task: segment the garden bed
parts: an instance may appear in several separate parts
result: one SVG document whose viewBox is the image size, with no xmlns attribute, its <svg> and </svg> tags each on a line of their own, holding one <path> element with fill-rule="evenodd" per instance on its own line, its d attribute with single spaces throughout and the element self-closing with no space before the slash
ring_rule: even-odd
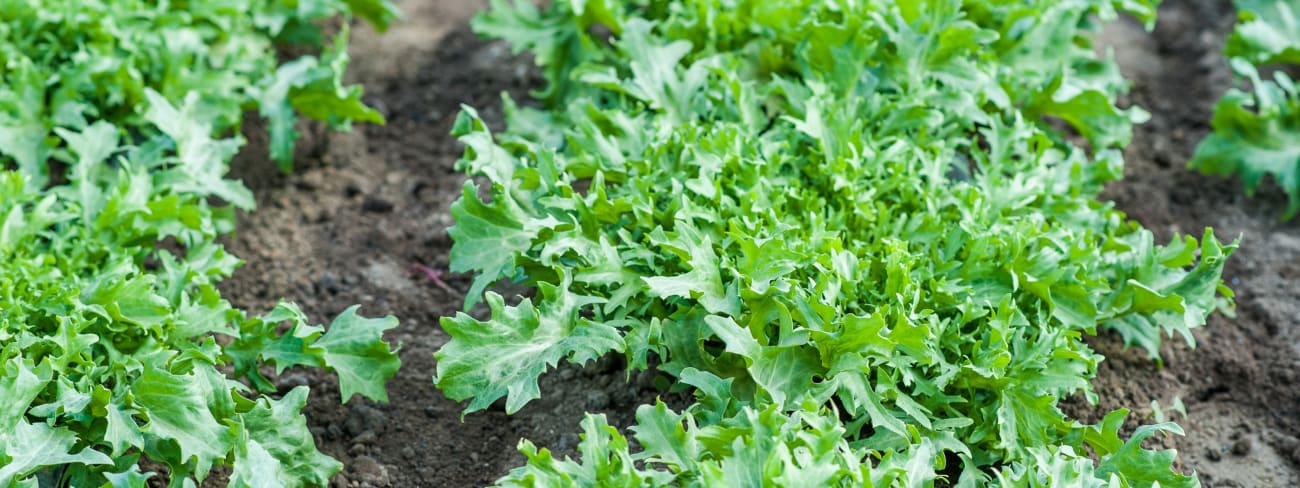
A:
<svg viewBox="0 0 1300 488">
<path fill-rule="evenodd" d="M 340 407 L 333 377 L 289 369 L 276 382 L 285 390 L 304 383 L 313 388 L 306 413 L 321 450 L 348 466 L 335 482 L 350 486 L 474 486 L 488 484 L 524 461 L 514 448 L 521 436 L 565 454 L 576 445 L 583 411 L 607 412 L 613 425 L 627 425 L 637 405 L 652 401 L 656 393 L 648 376 L 625 377 L 621 365 L 606 361 L 542 377 L 542 397 L 511 417 L 498 408 L 460 418 L 462 408 L 433 388 L 434 352 L 448 340 L 437 320 L 460 310 L 471 277 L 443 274 L 448 266 L 450 205 L 459 195 L 464 176 L 452 168 L 464 149 L 449 133 L 461 104 L 474 105 L 489 122 L 500 122 L 500 92 L 521 100 L 540 82 L 529 60 L 511 56 L 507 45 L 480 41 L 468 30 L 467 19 L 486 2 L 412 0 L 401 3 L 409 18 L 382 37 L 360 26 L 354 33 L 352 79 L 368 88 L 366 101 L 388 117 L 386 127 L 358 126 L 352 134 L 320 134 L 301 143 L 293 176 L 281 176 L 265 160 L 255 137 L 235 171 L 256 193 L 259 211 L 243 216 L 229 249 L 248 263 L 221 287 L 235 306 L 264 313 L 281 298 L 293 299 L 313 318 L 332 317 L 356 302 L 367 317 L 392 314 L 403 321 L 388 337 L 402 343 L 402 369 L 388 385 L 392 404 L 376 404 L 358 399 Z M 1237 318 L 1215 316 L 1196 335 L 1199 346 L 1194 350 L 1175 340 L 1167 341 L 1162 369 L 1137 349 L 1124 351 L 1119 337 L 1105 334 L 1089 342 L 1105 359 L 1095 383 L 1102 404 L 1095 408 L 1077 400 L 1067 405 L 1067 413 L 1090 423 L 1116 407 L 1134 409 L 1129 427 L 1148 422 L 1154 400 L 1187 431 L 1187 437 L 1163 440 L 1179 450 L 1182 469 L 1199 471 L 1205 486 L 1283 486 L 1300 482 L 1300 330 L 1295 324 L 1300 307 L 1300 222 L 1278 223 L 1286 198 L 1278 191 L 1263 191 L 1255 200 L 1244 197 L 1237 182 L 1203 176 L 1183 167 L 1206 132 L 1215 102 L 1232 81 L 1220 48 L 1234 21 L 1230 1 L 1168 2 L 1152 35 L 1133 22 L 1114 25 L 1102 35 L 1135 85 L 1129 99 L 1154 114 L 1150 122 L 1139 127 L 1127 155 L 1126 179 L 1110 187 L 1104 195 L 1166 242 L 1175 232 L 1195 235 L 1208 226 L 1225 239 L 1245 236 L 1223 276 L 1237 294 Z M 1187 417 L 1167 411 L 1176 398 L 1186 405 Z"/>
</svg>

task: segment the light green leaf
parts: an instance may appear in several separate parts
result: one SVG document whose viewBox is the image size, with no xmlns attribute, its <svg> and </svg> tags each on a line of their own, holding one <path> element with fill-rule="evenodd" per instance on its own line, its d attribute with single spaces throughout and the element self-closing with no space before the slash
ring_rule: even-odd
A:
<svg viewBox="0 0 1300 488">
<path fill-rule="evenodd" d="M 507 306 L 500 295 L 488 291 L 486 299 L 492 314 L 487 321 L 479 321 L 463 313 L 442 319 L 441 325 L 453 339 L 435 354 L 438 363 L 435 383 L 448 397 L 458 401 L 471 399 L 465 413 L 483 410 L 499 398 L 506 397 L 506 413 L 514 413 L 529 401 L 539 397 L 537 378 L 549 368 L 556 366 L 562 358 L 579 365 L 610 352 L 623 352 L 623 342 L 618 330 L 607 324 L 592 321 L 582 317 L 583 310 L 599 301 L 543 283 L 540 287 L 543 307 L 535 308 L 531 299 L 525 298 L 516 306 Z"/>
<path fill-rule="evenodd" d="M 531 246 L 532 238 L 536 231 L 525 224 L 529 217 L 506 195 L 500 195 L 489 205 L 479 200 L 475 193 L 476 189 L 472 182 L 466 182 L 463 188 L 462 197 L 451 206 L 451 214 L 456 224 L 446 230 L 454 241 L 451 253 L 451 272 L 475 271 L 477 275 L 465 299 L 465 309 L 469 309 L 478 302 L 487 286 L 501 278 L 513 275 L 515 252 L 521 252 Z"/>
<path fill-rule="evenodd" d="M 203 384 L 203 378 L 193 373 L 178 375 L 154 368 L 148 368 L 141 377 L 130 386 L 136 407 L 144 410 L 148 421 L 140 430 L 146 435 L 176 442 L 179 448 L 179 457 L 183 463 L 193 463 L 200 476 L 204 475 L 216 461 L 224 458 L 231 448 L 234 438 L 230 428 L 220 425 L 208 405 L 207 395 L 212 386 Z"/>
<path fill-rule="evenodd" d="M 261 487 L 283 487 L 288 486 L 278 476 L 282 470 L 280 463 L 264 448 L 258 442 L 251 440 L 242 440 L 237 448 L 235 461 L 228 486 L 244 488 Z"/>
<path fill-rule="evenodd" d="M 1253 67 L 1241 61 L 1233 61 L 1234 69 L 1250 80 L 1255 89 L 1253 94 L 1232 90 L 1216 106 L 1212 125 L 1215 131 L 1199 144 L 1189 166 L 1207 174 L 1220 176 L 1239 175 L 1249 195 L 1253 195 L 1265 176 L 1270 176 L 1289 196 L 1289 204 L 1282 219 L 1290 219 L 1300 211 L 1300 91 L 1284 73 L 1278 73 L 1273 81 L 1262 80 Z"/>
<path fill-rule="evenodd" d="M 0 432 L 12 431 L 18 423 L 23 422 L 26 411 L 45 388 L 53 376 L 53 372 L 48 362 L 43 362 L 38 366 L 33 366 L 30 359 L 25 359 L 20 356 L 15 356 L 5 361 L 0 376 L 0 397 L 5 399 L 0 405 Z"/>
<path fill-rule="evenodd" d="M 324 335 L 312 343 L 308 351 L 321 356 L 325 365 L 339 375 L 340 393 L 344 403 L 358 393 L 375 401 L 387 401 L 386 382 L 396 373 L 400 366 L 397 350 L 391 350 L 382 337 L 384 331 L 397 327 L 398 321 L 395 317 L 389 316 L 379 319 L 366 319 L 357 315 L 358 306 L 354 305 L 339 315 L 331 324 Z"/>
<path fill-rule="evenodd" d="M 45 423 L 30 424 L 25 421 L 20 421 L 11 428 L 0 430 L 0 486 L 9 486 L 17 481 L 21 486 L 23 479 L 43 467 L 55 467 L 68 464 L 84 464 L 89 465 L 112 464 L 112 460 L 106 455 L 86 447 L 74 454 L 70 450 L 78 441 L 76 434 L 64 428 L 53 428 Z"/>
<path fill-rule="evenodd" d="M 112 447 L 112 456 L 117 457 L 121 455 L 129 448 L 144 448 L 144 439 L 140 430 L 139 426 L 133 418 L 134 411 L 126 408 L 116 403 L 110 403 L 106 407 L 106 417 L 107 427 L 103 437 Z"/>
<path fill-rule="evenodd" d="M 1142 448 L 1142 444 L 1146 439 L 1161 433 L 1171 433 L 1184 436 L 1183 430 L 1175 424 L 1169 423 L 1152 425 L 1144 425 L 1137 428 L 1129 439 L 1113 454 L 1102 456 L 1097 468 L 1097 476 L 1113 475 L 1137 486 L 1156 486 L 1174 488 L 1190 488 L 1199 487 L 1200 483 L 1195 474 L 1182 475 L 1172 469 L 1177 456 L 1177 451 L 1171 450 L 1154 451 Z"/>
<path fill-rule="evenodd" d="M 349 7 L 356 15 L 372 23 L 379 32 L 385 32 L 394 21 L 398 21 L 402 19 L 403 15 L 396 5 L 388 0 L 346 0 Z"/>
<path fill-rule="evenodd" d="M 251 486 L 268 486 L 272 483 L 287 487 L 320 486 L 327 485 L 332 477 L 342 469 L 342 464 L 317 450 L 311 433 L 308 429 L 306 419 L 301 412 L 307 403 L 308 388 L 300 386 L 293 389 L 279 400 L 262 399 L 249 411 L 240 416 L 249 442 L 236 449 L 235 478 L 231 481 L 239 480 Z"/>
<path fill-rule="evenodd" d="M 695 465 L 702 456 L 701 448 L 696 437 L 695 427 L 689 415 L 676 413 L 661 401 L 657 401 L 654 406 L 644 405 L 638 408 L 636 416 L 637 424 L 629 428 L 635 433 L 636 439 L 644 450 L 636 457 L 648 463 L 666 464 L 676 470 L 690 472 L 695 470 Z"/>
<path fill-rule="evenodd" d="M 1242 57 L 1255 64 L 1300 64 L 1300 0 L 1233 0 L 1238 12 L 1239 21 L 1227 43 L 1225 53 L 1231 57 Z"/>
</svg>

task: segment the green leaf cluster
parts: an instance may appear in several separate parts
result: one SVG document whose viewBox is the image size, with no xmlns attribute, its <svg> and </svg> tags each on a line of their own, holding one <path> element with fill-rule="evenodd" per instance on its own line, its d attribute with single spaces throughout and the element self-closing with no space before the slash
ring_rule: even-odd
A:
<svg viewBox="0 0 1300 488">
<path fill-rule="evenodd" d="M 1241 57 L 1254 64 L 1300 64 L 1300 3 L 1293 0 L 1233 0 L 1238 12 L 1239 21 L 1228 41 L 1225 53 L 1230 57 Z"/>
<path fill-rule="evenodd" d="M 294 43 L 316 48 L 325 44 L 325 33 L 318 25 L 339 15 L 359 15 L 383 29 L 399 14 L 388 0 L 258 0 L 163 2 L 136 0 L 2 0 L 0 6 L 4 22 L 0 35 L 0 153 L 15 161 L 41 188 L 51 176 L 44 163 L 60 145 L 53 132 L 56 128 L 79 130 L 100 119 L 126 129 L 144 129 L 149 89 L 177 104 L 192 92 L 198 94 L 193 114 L 219 133 L 238 131 L 245 111 L 257 110 L 271 126 L 271 155 L 286 171 L 292 163 L 293 127 L 299 113 L 344 129 L 351 120 L 382 123 L 382 116 L 360 102 L 361 87 L 343 85 L 342 76 L 348 62 L 346 50 L 349 29 L 343 28 L 321 56 L 305 55 L 281 65 L 274 46 Z"/>
<path fill-rule="evenodd" d="M 1213 132 L 1199 144 L 1189 166 L 1209 175 L 1240 177 L 1248 195 L 1253 195 L 1265 177 L 1271 177 L 1287 194 L 1289 203 L 1281 218 L 1288 221 L 1300 211 L 1300 91 L 1293 80 L 1283 71 L 1277 71 L 1270 81 L 1259 75 L 1259 66 L 1272 64 L 1300 66 L 1300 0 L 1236 0 L 1240 20 L 1224 51 L 1239 83 L 1245 83 L 1246 87 L 1230 89 L 1216 106 L 1212 122 Z"/>
<path fill-rule="evenodd" d="M 301 386 L 276 399 L 263 371 L 298 366 L 328 369 L 338 374 L 344 402 L 356 394 L 385 401 L 383 386 L 400 362 L 381 337 L 397 320 L 360 318 L 353 306 L 326 328 L 312 324 L 289 302 L 260 317 L 250 316 L 221 297 L 215 286 L 241 263 L 216 241 L 234 229 L 236 209 L 253 209 L 253 196 L 240 182 L 226 178 L 229 162 L 244 142 L 236 135 L 244 110 L 291 107 L 269 116 L 287 121 L 287 132 L 272 137 L 292 146 L 293 107 L 311 104 L 298 112 L 343 126 L 349 120 L 379 120 L 358 101 L 359 88 L 341 86 L 346 32 L 320 59 L 310 55 L 280 66 L 273 46 L 283 42 L 320 43 L 318 22 L 353 11 L 384 25 L 397 13 L 386 1 L 260 2 L 32 1 L 0 0 L 0 194 L 0 475 L 0 487 L 69 486 L 144 487 L 155 473 L 143 473 L 137 464 L 144 460 L 167 466 L 172 486 L 195 486 L 218 464 L 233 467 L 230 486 L 323 486 L 342 466 L 318 451 L 301 413 L 309 391 Z"/>
<path fill-rule="evenodd" d="M 540 395 L 536 378 L 562 361 L 581 364 L 606 354 L 622 354 L 631 369 L 655 368 L 698 400 L 680 413 L 661 405 L 641 407 L 632 430 L 638 451 L 600 416 L 587 417 L 580 460 L 560 460 L 523 442 L 528 464 L 499 481 L 504 486 L 1154 486 L 1196 486 L 1196 479 L 1172 472 L 1173 453 L 1143 450 L 1141 440 L 1177 426 L 1146 426 L 1125 443 L 1116 435 L 1123 411 L 1092 427 L 1064 417 L 1057 403 L 1072 394 L 1095 400 L 1089 384 L 1101 359 L 1081 339 L 1106 327 L 1157 357 L 1162 337 L 1189 334 L 1232 296 L 1219 278 L 1233 245 L 1222 245 L 1210 231 L 1157 246 L 1151 233 L 1096 198 L 1103 184 L 1122 176 L 1122 150 L 1144 112 L 1114 103 L 1127 86 L 1109 55 L 1096 57 L 1086 35 L 1095 19 L 1111 19 L 1123 10 L 1152 23 L 1155 2 L 1083 0 L 1007 2 L 940 0 L 893 2 L 658 0 L 575 0 L 545 6 L 498 1 L 473 26 L 533 54 L 547 76 L 539 110 L 506 102 L 507 131 L 494 135 L 469 107 L 453 129 L 468 148 L 459 166 L 488 187 L 468 183 L 454 207 L 452 269 L 477 274 L 466 308 L 486 297 L 490 314 L 481 320 L 464 313 L 441 321 L 452 339 L 438 354 L 437 386 L 474 412 L 502 399 L 509 414 Z M 533 287 L 538 293 L 513 304 L 488 288 L 503 280 Z M 1072 143 L 1062 123 L 1087 140 L 1087 148 Z"/>
</svg>

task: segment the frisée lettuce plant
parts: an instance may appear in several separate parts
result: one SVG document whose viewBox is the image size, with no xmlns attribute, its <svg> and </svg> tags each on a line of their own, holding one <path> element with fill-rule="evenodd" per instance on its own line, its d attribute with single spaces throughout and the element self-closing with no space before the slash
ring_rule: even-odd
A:
<svg viewBox="0 0 1300 488">
<path fill-rule="evenodd" d="M 336 372 L 343 402 L 357 394 L 386 401 L 384 386 L 400 363 L 382 336 L 397 320 L 363 318 L 351 307 L 326 327 L 313 325 L 298 307 L 286 301 L 262 316 L 249 315 L 222 298 L 216 285 L 241 263 L 215 240 L 234 230 L 236 209 L 252 210 L 255 199 L 240 182 L 226 177 L 230 161 L 244 142 L 238 134 L 245 110 L 255 110 L 269 118 L 273 157 L 286 167 L 292 155 L 294 121 L 299 113 L 344 128 L 352 120 L 382 122 L 377 113 L 360 103 L 360 88 L 342 85 L 347 29 L 319 56 L 307 55 L 280 65 L 274 46 L 279 43 L 322 44 L 318 21 L 356 14 L 384 27 L 397 13 L 389 2 L 376 0 L 154 2 L 137 0 L 0 0 L 6 21 L 0 28 L 0 337 L 0 487 L 146 487 L 157 472 L 144 472 L 140 465 L 165 466 L 172 487 L 197 486 L 217 466 L 229 466 L 229 486 L 323 486 L 341 469 L 340 463 L 318 451 L 301 412 L 309 392 L 303 385 L 279 395 L 263 371 L 303 366 Z"/>
<path fill-rule="evenodd" d="M 631 369 L 655 368 L 697 399 L 682 412 L 660 404 L 640 407 L 630 440 L 598 415 L 586 418 L 579 459 L 562 459 L 523 441 L 528 463 L 499 481 L 502 486 L 1149 486 L 1196 486 L 1196 478 L 1172 471 L 1173 452 L 1142 449 L 1143 439 L 1180 428 L 1167 423 L 1143 427 L 1125 441 L 1118 436 L 1124 410 L 1090 426 L 1064 416 L 1057 403 L 1071 394 L 1094 399 L 1089 382 L 1101 360 L 1081 339 L 1106 328 L 1157 357 L 1162 338 L 1175 334 L 1188 341 L 1210 312 L 1231 302 L 1219 274 L 1234 245 L 1222 245 L 1210 230 L 1159 246 L 1151 234 L 1096 197 L 1104 184 L 1122 176 L 1122 150 L 1144 111 L 1116 106 L 1115 97 L 1128 87 L 1110 57 L 1096 57 L 1085 35 L 1095 19 L 1112 19 L 1121 10 L 1153 23 L 1154 2 L 1085 0 L 1010 2 L 939 0 L 908 2 L 649 0 L 633 2 L 497 2 L 473 26 L 534 55 L 549 83 L 536 93 L 544 108 L 521 108 L 506 99 L 506 131 L 497 135 L 467 106 L 454 130 L 468 148 L 460 168 L 486 182 L 489 199 L 470 181 L 453 209 L 451 269 L 477 275 L 465 307 L 485 300 L 490 313 L 482 321 L 462 312 L 441 322 L 453 339 L 438 352 L 436 385 L 474 413 L 502 399 L 509 414 L 540 395 L 536 378 L 562 361 L 580 364 L 607 354 L 622 354 Z M 538 292 L 513 304 L 489 288 L 498 281 L 514 281 Z M 1054 121 L 1062 121 L 1088 142 L 1077 147 Z"/>
</svg>

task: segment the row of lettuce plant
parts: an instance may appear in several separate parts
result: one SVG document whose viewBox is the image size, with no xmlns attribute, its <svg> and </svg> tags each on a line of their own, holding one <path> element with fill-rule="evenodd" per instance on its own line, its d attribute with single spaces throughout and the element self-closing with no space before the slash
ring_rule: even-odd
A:
<svg viewBox="0 0 1300 488">
<path fill-rule="evenodd" d="M 166 466 L 171 486 L 196 486 L 218 465 L 228 466 L 229 486 L 320 486 L 341 469 L 340 463 L 318 451 L 301 412 L 309 390 L 300 386 L 277 398 L 265 372 L 296 366 L 324 368 L 337 373 L 343 402 L 357 394 L 385 401 L 384 384 L 400 364 L 381 333 L 397 324 L 395 318 L 365 319 L 349 308 L 327 328 L 313 325 L 294 304 L 282 303 L 264 316 L 251 316 L 223 299 L 215 286 L 241 263 L 215 240 L 234 230 L 236 209 L 252 210 L 255 202 L 247 188 L 226 176 L 230 161 L 244 143 L 239 133 L 246 113 L 255 112 L 268 119 L 271 157 L 287 169 L 291 162 L 298 114 L 344 129 L 352 121 L 382 122 L 382 116 L 360 103 L 361 88 L 342 83 L 348 36 L 346 25 L 332 40 L 323 25 L 360 16 L 382 29 L 399 14 L 387 0 L 201 0 L 178 2 L 135 0 L 0 0 L 0 267 L 0 487 L 75 486 L 145 487 L 157 473 L 141 471 L 141 465 Z M 280 63 L 276 46 L 323 52 Z"/>
<path fill-rule="evenodd" d="M 1096 56 L 1086 34 L 1123 11 L 1153 25 L 1156 2 L 1144 0 L 907 1 L 575 0 L 548 4 L 498 1 L 473 23 L 478 32 L 533 54 L 548 81 L 531 109 L 506 100 L 506 131 L 495 135 L 468 106 L 454 129 L 468 149 L 459 166 L 489 188 L 468 181 L 454 207 L 452 270 L 477 274 L 465 307 L 485 301 L 491 313 L 483 321 L 462 313 L 441 322 L 453 339 L 438 352 L 435 382 L 451 399 L 468 400 L 467 414 L 501 401 L 510 414 L 540 396 L 538 377 L 563 361 L 581 364 L 605 355 L 622 354 L 631 370 L 655 369 L 696 400 L 681 411 L 660 402 L 638 408 L 630 438 L 600 415 L 587 416 L 578 459 L 561 458 L 522 440 L 527 463 L 497 482 L 502 486 L 1197 486 L 1197 479 L 1172 470 L 1176 452 L 1143 449 L 1145 439 L 1182 430 L 1173 424 L 1146 425 L 1122 441 L 1123 409 L 1092 426 L 1064 416 L 1058 402 L 1075 394 L 1096 402 L 1090 383 L 1102 358 L 1081 339 L 1106 329 L 1157 357 L 1162 337 L 1177 335 L 1188 341 L 1210 313 L 1232 303 L 1219 275 L 1235 245 L 1222 245 L 1209 230 L 1159 246 L 1151 233 L 1096 197 L 1104 184 L 1122 177 L 1122 150 L 1145 112 L 1115 105 L 1127 85 L 1110 56 Z M 509 302 L 489 288 L 507 280 L 537 291 Z"/>
<path fill-rule="evenodd" d="M 1240 88 L 1230 89 L 1216 106 L 1212 122 L 1213 132 L 1200 143 L 1189 166 L 1206 174 L 1222 176 L 1238 175 L 1248 194 L 1253 195 L 1266 176 L 1271 177 L 1287 194 L 1289 203 L 1281 218 L 1288 221 L 1300 211 L 1300 90 L 1283 68 L 1300 69 L 1300 0 L 1235 0 L 1239 20 L 1227 43 L 1225 52 Z M 1261 67 L 1279 68 L 1270 80 L 1260 75 Z"/>
</svg>

